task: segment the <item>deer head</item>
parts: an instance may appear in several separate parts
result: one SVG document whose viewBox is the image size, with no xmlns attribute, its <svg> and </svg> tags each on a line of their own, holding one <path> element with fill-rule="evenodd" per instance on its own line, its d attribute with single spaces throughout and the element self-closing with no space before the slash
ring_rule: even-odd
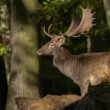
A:
<svg viewBox="0 0 110 110">
<path fill-rule="evenodd" d="M 59 52 L 57 51 L 65 42 L 65 37 L 78 37 L 82 34 L 86 34 L 89 33 L 90 29 L 96 24 L 92 24 L 92 23 L 95 18 L 93 18 L 94 13 L 91 13 L 91 9 L 89 9 L 89 5 L 85 10 L 82 6 L 81 8 L 82 12 L 82 19 L 79 18 L 78 13 L 76 13 L 74 14 L 74 18 L 71 23 L 70 27 L 68 29 L 64 34 L 58 35 L 54 35 L 49 33 L 50 27 L 51 29 L 52 24 L 48 27 L 48 31 L 47 33 L 44 26 L 44 32 L 47 36 L 51 38 L 51 41 L 46 44 L 40 49 L 37 51 L 38 55 L 53 55 L 56 51 Z"/>
</svg>

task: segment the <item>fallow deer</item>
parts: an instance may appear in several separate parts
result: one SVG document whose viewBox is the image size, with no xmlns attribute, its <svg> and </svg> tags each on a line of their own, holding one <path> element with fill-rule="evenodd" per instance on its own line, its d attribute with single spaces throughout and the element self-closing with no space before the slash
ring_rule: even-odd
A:
<svg viewBox="0 0 110 110">
<path fill-rule="evenodd" d="M 66 33 L 59 35 L 54 35 L 49 33 L 49 32 L 51 25 L 49 26 L 48 31 L 47 33 L 44 26 L 44 33 L 51 38 L 51 41 L 46 44 L 36 52 L 39 55 L 53 55 L 53 62 L 54 66 L 58 68 L 63 74 L 69 77 L 78 85 L 79 85 L 81 92 L 81 96 L 84 96 L 87 92 L 88 94 L 88 88 L 89 86 L 93 86 L 106 82 L 110 82 L 110 52 L 94 53 L 88 53 L 77 55 L 71 55 L 70 52 L 63 47 L 62 46 L 65 42 L 65 38 L 68 37 L 78 37 L 82 34 L 87 34 L 90 30 L 95 24 L 92 23 L 95 18 L 93 18 L 94 13 L 92 13 L 90 7 L 89 9 L 89 5 L 85 10 L 82 6 L 81 8 L 82 12 L 82 20 L 79 19 L 78 14 L 75 14 L 74 19 L 75 20 L 72 20 L 71 24 Z"/>
</svg>

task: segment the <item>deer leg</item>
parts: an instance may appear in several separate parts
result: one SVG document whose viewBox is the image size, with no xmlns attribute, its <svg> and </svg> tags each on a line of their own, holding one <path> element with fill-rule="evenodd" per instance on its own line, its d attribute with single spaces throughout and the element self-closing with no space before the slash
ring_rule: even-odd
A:
<svg viewBox="0 0 110 110">
<path fill-rule="evenodd" d="M 30 108 L 29 106 L 27 110 L 30 110 Z"/>
<path fill-rule="evenodd" d="M 80 87 L 81 92 L 81 96 L 83 96 L 81 97 L 86 96 L 84 95 L 88 93 L 89 81 L 85 82 L 86 83 L 83 82 Z"/>
</svg>

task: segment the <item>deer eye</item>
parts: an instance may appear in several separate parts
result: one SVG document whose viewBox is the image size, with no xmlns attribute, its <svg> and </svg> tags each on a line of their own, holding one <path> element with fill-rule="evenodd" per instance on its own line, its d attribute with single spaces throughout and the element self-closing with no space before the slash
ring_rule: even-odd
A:
<svg viewBox="0 0 110 110">
<path fill-rule="evenodd" d="M 61 39 L 58 41 L 63 42 L 63 39 Z"/>
<path fill-rule="evenodd" d="M 54 44 L 52 42 L 49 46 L 49 48 L 54 48 Z"/>
<path fill-rule="evenodd" d="M 60 39 L 59 40 L 60 43 L 64 42 L 64 39 L 62 38 Z"/>
</svg>

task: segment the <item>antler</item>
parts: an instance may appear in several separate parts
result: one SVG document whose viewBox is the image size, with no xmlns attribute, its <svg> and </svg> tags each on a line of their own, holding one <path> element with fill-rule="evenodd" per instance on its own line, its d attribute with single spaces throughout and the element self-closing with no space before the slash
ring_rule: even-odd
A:
<svg viewBox="0 0 110 110">
<path fill-rule="evenodd" d="M 89 33 L 90 29 L 95 25 L 97 24 L 92 24 L 92 23 L 95 18 L 92 18 L 95 13 L 91 13 L 91 9 L 89 9 L 89 5 L 85 10 L 82 6 L 81 9 L 83 13 L 82 18 L 82 20 L 80 20 L 77 13 L 74 15 L 74 21 L 73 19 L 69 28 L 65 34 L 64 35 L 68 36 L 66 37 L 71 37 L 71 36 L 75 37 L 79 37 L 81 34 L 85 34 Z"/>
<path fill-rule="evenodd" d="M 84 9 L 84 8 L 80 6 L 83 14 L 82 16 L 82 20 L 81 21 L 78 15 L 78 13 L 76 13 L 74 14 L 74 18 L 71 23 L 71 24 L 66 33 L 62 34 L 63 35 L 67 36 L 68 37 L 72 37 L 70 36 L 77 37 L 78 37 L 82 34 L 88 34 L 91 28 L 95 25 L 97 24 L 92 24 L 92 23 L 95 18 L 93 18 L 93 16 L 95 13 L 96 12 L 92 13 L 91 14 L 91 10 L 88 5 L 86 9 Z M 48 34 L 46 31 L 44 26 L 44 32 L 48 37 L 52 38 L 56 36 L 57 35 L 53 35 L 49 33 L 50 29 L 52 25 L 51 23 L 50 26 L 48 28 Z"/>
<path fill-rule="evenodd" d="M 51 23 L 50 26 L 48 28 L 48 33 L 46 32 L 45 27 L 45 25 L 43 29 L 44 29 L 44 32 L 48 37 L 53 38 L 53 35 L 49 33 L 50 29 L 52 25 Z"/>
</svg>

